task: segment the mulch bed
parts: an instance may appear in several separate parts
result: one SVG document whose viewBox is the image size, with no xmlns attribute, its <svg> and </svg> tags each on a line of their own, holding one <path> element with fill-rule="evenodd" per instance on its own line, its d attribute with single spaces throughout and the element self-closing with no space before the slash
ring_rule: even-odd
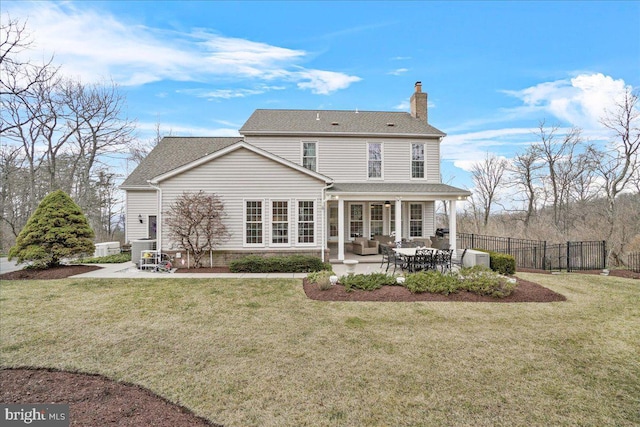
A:
<svg viewBox="0 0 640 427">
<path fill-rule="evenodd" d="M 303 284 L 304 290 L 309 299 L 324 301 L 363 301 L 396 302 L 440 301 L 445 302 L 501 302 L 505 303 L 526 302 L 547 302 L 566 301 L 566 297 L 538 284 L 518 278 L 516 288 L 511 295 L 503 298 L 496 298 L 488 296 L 482 296 L 466 291 L 447 295 L 427 293 L 413 293 L 403 286 L 384 286 L 379 289 L 371 291 L 355 290 L 347 292 L 343 286 L 339 284 L 333 286 L 328 290 L 320 290 L 318 286 L 310 283 L 304 278 Z"/>
<path fill-rule="evenodd" d="M 7 404 L 70 404 L 70 426 L 103 426 L 107 425 L 130 426 L 184 427 L 189 426 L 222 426 L 197 416 L 184 407 L 174 404 L 144 388 L 136 385 L 114 381 L 100 375 L 76 373 L 45 369 L 33 369 L 21 368 L 0 370 L 0 402 Z"/>
<path fill-rule="evenodd" d="M 2 274 L 0 276 L 0 280 L 41 280 L 60 279 L 101 269 L 101 267 L 93 265 L 65 265 L 47 269 L 35 269 L 19 270 Z"/>
</svg>

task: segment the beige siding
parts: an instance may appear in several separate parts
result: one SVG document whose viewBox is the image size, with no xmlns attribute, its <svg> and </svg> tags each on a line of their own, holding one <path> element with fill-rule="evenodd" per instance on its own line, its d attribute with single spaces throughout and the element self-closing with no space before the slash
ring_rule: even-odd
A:
<svg viewBox="0 0 640 427">
<path fill-rule="evenodd" d="M 127 200 L 126 207 L 126 240 L 129 242 L 148 237 L 148 217 L 151 215 L 157 215 L 157 199 L 155 190 L 144 191 L 132 190 L 126 190 L 126 196 Z M 143 223 L 139 222 L 139 215 L 142 215 Z"/>
<path fill-rule="evenodd" d="M 441 182 L 440 169 L 440 144 L 436 142 L 437 143 L 430 143 L 426 144 L 425 148 L 426 164 L 425 177 L 428 182 Z"/>
<path fill-rule="evenodd" d="M 243 229 L 244 201 L 248 199 L 253 200 L 262 200 L 264 205 L 265 229 L 265 248 L 270 248 L 270 200 L 289 200 L 290 242 L 288 249 L 322 247 L 323 213 L 321 206 L 322 190 L 324 182 L 245 149 L 241 148 L 217 159 L 168 179 L 160 183 L 162 190 L 164 211 L 184 192 L 203 190 L 208 193 L 215 193 L 222 199 L 227 216 L 225 221 L 232 238 L 217 249 L 234 250 L 241 249 L 252 250 L 243 246 Z M 297 200 L 315 200 L 315 244 L 297 244 L 296 238 Z M 166 226 L 163 229 L 162 245 L 165 250 L 178 249 L 176 245 L 169 241 Z"/>
<path fill-rule="evenodd" d="M 318 172 L 333 178 L 337 182 L 367 182 L 376 181 L 383 182 L 379 179 L 369 180 L 367 174 L 367 142 L 381 142 L 383 146 L 383 181 L 390 182 L 414 182 L 419 181 L 436 183 L 440 182 L 439 152 L 440 144 L 438 139 L 420 140 L 395 138 L 337 137 L 313 138 L 287 137 L 246 137 L 245 140 L 249 143 L 295 163 L 301 164 L 301 141 L 317 141 L 318 158 L 317 162 Z M 411 146 L 413 142 L 425 142 L 426 169 L 424 180 L 411 179 Z"/>
</svg>

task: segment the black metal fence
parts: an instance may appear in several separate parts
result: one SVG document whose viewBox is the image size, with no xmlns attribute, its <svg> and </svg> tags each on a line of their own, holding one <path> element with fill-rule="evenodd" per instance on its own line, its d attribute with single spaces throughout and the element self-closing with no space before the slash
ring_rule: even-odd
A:
<svg viewBox="0 0 640 427">
<path fill-rule="evenodd" d="M 516 268 L 524 268 L 546 270 L 565 270 L 569 271 L 584 270 L 594 270 L 606 268 L 606 241 L 598 241 L 569 242 L 554 244 L 550 244 L 545 241 L 530 240 L 481 235 L 466 233 L 457 233 L 461 248 L 472 248 L 511 254 L 516 260 Z"/>
<path fill-rule="evenodd" d="M 628 261 L 627 265 L 629 270 L 640 273 L 640 252 L 633 252 L 628 254 Z"/>
</svg>

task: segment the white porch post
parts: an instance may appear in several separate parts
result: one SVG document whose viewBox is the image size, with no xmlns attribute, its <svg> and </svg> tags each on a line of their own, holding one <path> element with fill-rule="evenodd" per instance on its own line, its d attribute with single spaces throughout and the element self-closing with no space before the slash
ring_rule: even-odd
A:
<svg viewBox="0 0 640 427">
<path fill-rule="evenodd" d="M 338 260 L 342 262 L 345 258 L 344 246 L 345 242 L 345 221 L 344 214 L 345 216 L 344 207 L 344 201 L 341 197 L 338 201 Z"/>
<path fill-rule="evenodd" d="M 450 203 L 449 210 L 449 239 L 450 247 L 454 252 L 454 257 L 457 250 L 456 242 L 457 242 L 456 234 L 457 236 L 456 225 L 457 216 L 456 213 L 456 200 L 450 200 L 449 205 Z"/>
<path fill-rule="evenodd" d="M 396 247 L 402 239 L 402 220 L 401 222 L 402 215 L 402 211 L 401 209 L 402 203 L 401 199 L 396 199 L 395 204 L 395 223 L 396 237 L 395 235 Z"/>
</svg>

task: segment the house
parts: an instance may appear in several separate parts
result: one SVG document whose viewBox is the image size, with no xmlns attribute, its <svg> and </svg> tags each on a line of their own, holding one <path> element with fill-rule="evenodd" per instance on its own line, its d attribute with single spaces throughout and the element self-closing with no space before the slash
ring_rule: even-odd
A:
<svg viewBox="0 0 640 427">
<path fill-rule="evenodd" d="M 173 253 L 185 251 L 170 240 L 163 219 L 168 207 L 184 192 L 204 191 L 217 194 L 225 204 L 226 222 L 231 238 L 217 248 L 214 264 L 225 264 L 236 258 L 250 254 L 313 254 L 327 259 L 329 245 L 336 245 L 338 260 L 345 259 L 345 244 L 357 237 L 379 235 L 394 235 L 396 240 L 428 237 L 435 233 L 435 201 L 448 201 L 450 247 L 455 249 L 456 201 L 471 195 L 468 191 L 443 184 L 440 178 L 440 143 L 445 134 L 428 123 L 427 95 L 418 81 L 411 97 L 411 112 L 334 111 L 314 110 L 256 110 L 240 129 L 241 137 L 164 137 L 120 187 L 126 191 L 126 240 L 155 239 L 163 252 Z"/>
</svg>

